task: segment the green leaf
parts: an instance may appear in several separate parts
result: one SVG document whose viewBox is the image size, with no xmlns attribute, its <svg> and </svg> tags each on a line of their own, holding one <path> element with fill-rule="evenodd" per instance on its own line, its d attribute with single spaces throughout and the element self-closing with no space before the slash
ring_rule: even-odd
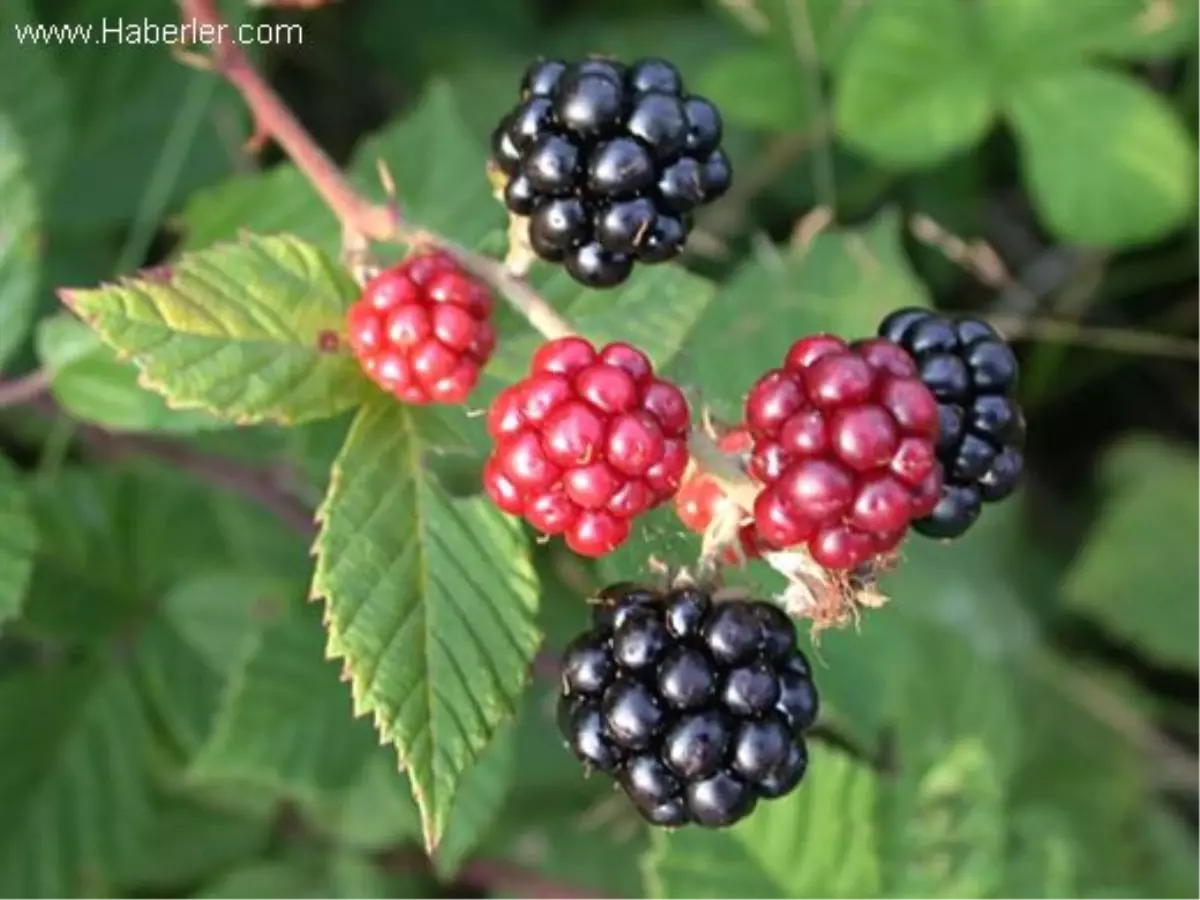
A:
<svg viewBox="0 0 1200 900">
<path fill-rule="evenodd" d="M 64 300 L 121 355 L 133 359 L 148 386 L 164 394 L 176 408 L 202 408 L 242 424 L 265 421 L 298 422 L 332 416 L 377 393 L 342 339 L 344 314 L 357 293 L 351 278 L 320 250 L 292 237 L 246 237 L 243 241 L 183 256 L 170 268 L 102 289 L 64 291 Z"/>
<path fill-rule="evenodd" d="M 583 288 L 560 269 L 540 273 L 531 280 L 544 297 L 569 317 L 577 332 L 586 336 L 598 346 L 611 341 L 625 341 L 635 344 L 650 356 L 659 370 L 664 369 L 688 341 L 689 335 L 713 299 L 716 291 L 712 283 L 691 274 L 677 266 L 660 266 L 640 272 L 621 287 L 600 293 Z M 526 328 L 503 342 L 486 371 L 491 378 L 509 381 L 519 379 L 527 374 L 531 356 L 546 339 Z"/>
<path fill-rule="evenodd" d="M 267 786 L 288 797 L 310 799 L 322 792 L 346 789 L 359 777 L 378 742 L 369 723 L 353 718 L 349 690 L 338 680 L 338 668 L 323 657 L 324 635 L 317 606 L 309 604 L 287 608 L 280 619 L 265 629 L 245 665 L 231 678 L 212 733 L 192 764 L 191 776 L 200 781 L 233 781 Z"/>
<path fill-rule="evenodd" d="M 52 375 L 51 389 L 57 401 L 76 419 L 95 423 L 114 431 L 156 431 L 187 433 L 207 429 L 224 427 L 225 423 L 200 410 L 172 410 L 161 396 L 139 386 L 137 368 L 131 363 L 123 362 L 86 325 L 65 313 L 41 320 L 37 332 L 38 353 L 44 369 Z"/>
<path fill-rule="evenodd" d="M 1068 826 L 1061 815 L 1047 808 L 1031 807 L 1016 812 L 1010 829 L 1008 858 L 1005 870 L 1005 883 L 996 896 L 1017 897 L 1057 897 L 1082 896 L 1078 883 L 1077 871 L 1079 867 L 1078 849 Z"/>
<path fill-rule="evenodd" d="M 1089 55 L 1100 54 L 1135 58 L 1160 56 L 1179 51 L 1195 38 L 1196 5 L 1188 0 L 1106 0 L 1096 3 L 1054 3 L 1041 0 L 985 0 L 979 6 L 995 63 L 1008 76 L 1000 82 L 1019 79 L 1040 70 L 1069 69 Z"/>
<path fill-rule="evenodd" d="M 898 789 L 902 795 L 886 821 L 884 831 L 898 846 L 886 876 L 889 883 L 887 896 L 908 897 L 998 897 L 1005 873 L 1006 832 L 1005 791 L 1006 772 L 999 771 L 984 741 L 970 737 L 942 747 L 937 761 L 921 773 L 903 772 L 904 780 L 915 782 Z"/>
<path fill-rule="evenodd" d="M 163 597 L 155 615 L 140 634 L 134 656 L 139 684 L 156 709 L 176 743 L 190 759 L 211 732 L 229 679 L 240 670 L 265 624 L 282 614 L 286 586 L 275 579 L 233 572 L 211 572 L 181 582 Z"/>
<path fill-rule="evenodd" d="M 353 785 L 343 791 L 321 797 L 301 798 L 313 827 L 332 838 L 339 846 L 365 852 L 381 851 L 421 838 L 420 817 L 408 778 L 397 768 L 395 754 L 389 749 L 380 747 L 369 759 Z"/>
<path fill-rule="evenodd" d="M 316 544 L 317 566 L 312 592 L 327 599 L 328 655 L 344 659 L 350 675 L 356 713 L 371 713 L 384 741 L 396 744 L 420 805 L 426 843 L 435 847 L 443 832 L 464 772 L 515 706 L 540 637 L 534 624 L 538 592 L 525 538 L 516 522 L 500 513 L 485 499 L 453 500 L 423 473 L 424 442 L 420 418 L 400 405 L 382 399 L 364 406 L 348 435 L 319 516 L 323 528 Z"/>
<path fill-rule="evenodd" d="M 1013 86 L 1006 103 L 1021 151 L 1022 163 L 1038 212 L 1060 239 L 1086 244 L 1122 247 L 1157 240 L 1184 224 L 1195 210 L 1197 157 L 1194 142 L 1165 101 L 1127 76 L 1097 69 L 1080 68 L 1023 80 Z"/>
<path fill-rule="evenodd" d="M 895 167 L 930 166 L 979 142 L 996 116 L 985 52 L 981 52 L 971 7 L 956 0 L 906 0 L 902 3 L 875 3 L 853 39 L 840 66 L 834 102 L 834 116 L 838 133 L 850 144 L 882 164 Z"/>
<path fill-rule="evenodd" d="M 428 896 L 432 886 L 420 876 L 394 876 L 375 867 L 368 858 L 352 853 L 313 853 L 312 848 L 296 849 L 283 857 L 253 862 L 227 872 L 193 896 L 205 898 L 315 898 L 341 897 L 368 898 L 416 898 Z"/>
<path fill-rule="evenodd" d="M 23 40 L 18 31 L 36 23 L 34 12 L 28 0 L 8 0 L 0 9 L 0 30 L 11 47 L 15 45 L 20 49 L 5 54 L 3 72 L 0 82 L 0 118 L 10 118 L 21 143 L 38 151 L 29 160 L 39 194 L 46 198 L 57 175 L 68 145 L 70 119 L 64 86 L 50 46 L 36 44 L 27 33 Z"/>
<path fill-rule="evenodd" d="M 497 251 L 503 246 L 505 221 L 502 206 L 493 199 L 486 174 L 487 149 L 463 126 L 458 97 L 446 83 L 434 82 L 411 114 L 362 144 L 349 167 L 353 182 L 368 194 L 383 199 L 378 176 L 378 161 L 386 164 L 394 179 L 408 218 L 473 248 L 487 244 Z M 340 234 L 336 220 L 293 166 L 285 164 L 264 175 L 234 179 L 193 197 L 185 212 L 189 248 L 202 248 L 249 230 L 260 233 L 285 232 L 302 236 L 331 254 L 337 251 Z"/>
<path fill-rule="evenodd" d="M 669 833 L 659 829 L 652 837 L 652 849 L 642 862 L 649 895 L 656 898 L 713 898 L 745 896 L 768 898 L 881 896 L 876 830 L 877 778 L 869 768 L 846 755 L 813 742 L 808 771 L 801 786 L 787 797 L 761 803 L 750 817 L 729 830 L 717 831 L 688 828 Z"/>
<path fill-rule="evenodd" d="M 148 28 L 178 23 L 177 13 L 156 0 L 76 0 L 55 4 L 45 21 L 70 27 L 91 26 L 90 40 L 52 41 L 55 60 L 70 86 L 74 102 L 68 121 L 72 126 L 72 150 L 55 188 L 53 218 L 64 223 L 111 226 L 141 214 L 147 194 L 169 205 L 199 185 L 231 172 L 242 159 L 236 136 L 245 121 L 234 90 L 209 74 L 181 64 L 173 56 L 161 31 L 156 35 Z M 232 5 L 228 20 L 235 27 L 241 16 L 240 5 Z M 251 42 L 243 47 L 252 54 L 258 50 Z"/>
<path fill-rule="evenodd" d="M 807 248 L 797 247 L 783 257 L 765 251 L 738 270 L 704 311 L 704 315 L 688 337 L 687 349 L 671 368 L 682 383 L 698 389 L 701 401 L 713 406 L 720 415 L 740 419 L 743 396 L 765 369 L 781 363 L 790 344 L 800 335 L 826 330 L 851 338 L 874 335 L 879 320 L 892 309 L 907 305 L 928 305 L 927 294 L 907 262 L 901 242 L 901 218 L 895 211 L 879 214 L 866 228 L 821 232 Z M 737 353 L 728 352 L 732 342 L 736 342 Z"/>
<path fill-rule="evenodd" d="M 776 53 L 780 51 L 798 56 L 808 53 L 810 44 L 818 62 L 824 67 L 836 66 L 845 53 L 850 40 L 866 16 L 867 4 L 847 3 L 842 0 L 757 0 L 752 4 L 730 3 L 726 0 L 711 0 L 710 5 L 717 7 L 718 11 L 734 19 L 748 31 L 766 40 Z"/>
<path fill-rule="evenodd" d="M 790 131 L 800 131 L 817 124 L 819 110 L 813 109 L 812 94 L 805 83 L 810 77 L 792 52 L 767 52 L 758 46 L 743 51 L 721 55 L 705 69 L 696 80 L 695 90 L 713 101 L 722 111 L 727 121 L 751 128 Z"/>
<path fill-rule="evenodd" d="M 1190 561 L 1200 536 L 1197 525 L 1200 476 L 1194 455 L 1183 448 L 1135 438 L 1116 446 L 1104 463 L 1109 496 L 1067 575 L 1064 589 L 1070 609 L 1090 617 L 1167 665 L 1195 667 L 1199 658 L 1194 636 L 1200 624 L 1195 599 L 1200 589 L 1196 569 Z"/>
<path fill-rule="evenodd" d="M 153 736 L 131 681 L 123 671 L 100 664 L 81 664 L 65 668 L 24 673 L 0 682 L 0 769 L 0 895 L 40 897 L 97 896 L 110 894 L 112 878 L 138 850 L 151 818 L 150 775 Z"/>
<path fill-rule="evenodd" d="M 221 569 L 253 574 L 294 576 L 305 567 L 304 544 L 265 510 L 143 459 L 133 468 L 86 470 L 66 468 L 53 479 L 33 481 L 30 493 L 41 542 L 22 626 L 64 639 L 91 642 L 112 637 L 157 598 L 195 575 Z"/>
<path fill-rule="evenodd" d="M 26 155 L 26 146 L 16 134 L 13 119 L 0 111 L 0 372 L 13 353 L 24 340 L 35 313 L 41 258 L 40 211 L 30 177 L 30 167 Z"/>
<path fill-rule="evenodd" d="M 157 801 L 152 819 L 139 853 L 119 880 L 124 888 L 138 888 L 144 894 L 169 891 L 179 885 L 197 882 L 207 877 L 214 871 L 231 867 L 263 853 L 268 845 L 272 821 L 268 818 L 250 818 L 183 796 L 164 796 Z"/>
<path fill-rule="evenodd" d="M 435 870 L 443 880 L 451 880 L 496 822 L 502 819 L 517 763 L 515 755 L 515 732 L 509 724 L 499 731 L 464 776 L 448 820 L 448 825 L 434 857 Z"/>
<path fill-rule="evenodd" d="M 16 471 L 4 456 L 0 454 L 0 625 L 18 615 L 23 604 L 33 568 L 33 559 L 37 544 L 37 532 L 25 491 Z"/>
</svg>

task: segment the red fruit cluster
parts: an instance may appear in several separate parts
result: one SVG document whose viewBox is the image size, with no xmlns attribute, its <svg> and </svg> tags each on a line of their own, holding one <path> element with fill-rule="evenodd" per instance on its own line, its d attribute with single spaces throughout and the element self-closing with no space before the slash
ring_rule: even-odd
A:
<svg viewBox="0 0 1200 900">
<path fill-rule="evenodd" d="M 937 401 L 918 376 L 914 362 L 902 348 L 882 338 L 848 344 L 833 335 L 815 335 L 795 342 L 782 367 L 766 373 L 754 384 L 745 403 L 745 421 L 755 442 L 749 466 L 752 476 L 765 485 L 755 504 L 754 517 L 759 537 L 772 547 L 785 548 L 806 544 L 814 560 L 829 569 L 850 569 L 897 546 L 912 520 L 929 514 L 938 501 L 942 475 L 934 453 L 939 420 Z"/>
<path fill-rule="evenodd" d="M 642 352 L 625 343 L 611 343 L 597 351 L 589 341 L 575 336 L 546 342 L 533 357 L 530 376 L 503 390 L 489 409 L 488 430 L 496 446 L 484 469 L 483 484 L 490 497 L 504 512 L 522 516 L 545 535 L 563 534 L 570 549 L 589 557 L 605 555 L 627 540 L 632 519 L 671 498 L 677 491 L 688 462 L 687 435 L 690 416 L 687 401 L 676 386 L 655 376 L 650 361 Z"/>
<path fill-rule="evenodd" d="M 732 510 L 736 505 L 734 500 L 727 495 L 719 482 L 706 472 L 694 470 L 686 474 L 674 502 L 677 515 L 686 528 L 697 533 L 703 534 L 717 515 Z M 752 436 L 743 428 L 738 428 L 720 437 L 717 442 L 718 447 L 723 453 L 733 456 L 747 456 L 753 445 Z M 753 560 L 762 554 L 756 526 L 751 519 L 740 525 L 739 536 L 742 557 Z M 733 565 L 739 561 L 738 555 L 731 547 L 723 553 L 723 561 Z"/>
<path fill-rule="evenodd" d="M 348 314 L 349 342 L 370 378 L 407 404 L 460 404 L 467 399 L 495 348 L 496 334 L 490 319 L 494 301 L 488 288 L 466 272 L 452 256 L 439 250 L 415 255 L 371 278 Z"/>
</svg>

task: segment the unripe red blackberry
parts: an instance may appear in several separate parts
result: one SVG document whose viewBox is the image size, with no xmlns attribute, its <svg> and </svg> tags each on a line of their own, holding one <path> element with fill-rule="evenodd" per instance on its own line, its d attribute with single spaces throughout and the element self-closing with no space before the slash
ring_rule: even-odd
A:
<svg viewBox="0 0 1200 900">
<path fill-rule="evenodd" d="M 485 491 L 502 510 L 523 517 L 545 535 L 563 534 L 570 549 L 593 558 L 608 553 L 627 540 L 633 518 L 669 500 L 678 489 L 689 458 L 687 443 L 690 413 L 685 397 L 675 385 L 655 375 L 648 357 L 631 345 L 615 342 L 596 350 L 586 339 L 572 336 L 547 342 L 534 355 L 529 376 L 499 393 L 489 410 L 488 429 L 495 446 L 482 474 Z"/>
<path fill-rule="evenodd" d="M 372 277 L 347 315 L 348 340 L 369 378 L 404 402 L 415 405 L 463 403 L 474 388 L 495 347 L 496 334 L 490 318 L 494 302 L 489 288 L 463 269 L 451 255 L 440 251 L 416 254 Z"/>
<path fill-rule="evenodd" d="M 903 538 L 911 521 L 931 512 L 941 486 L 941 473 L 933 452 L 938 423 L 936 398 L 917 377 L 916 366 L 900 346 L 878 339 L 849 344 L 834 335 L 818 334 L 794 342 L 781 367 L 765 373 L 750 390 L 745 402 L 745 421 L 755 441 L 749 471 L 764 487 L 755 501 L 754 520 L 760 540 L 776 549 L 805 546 L 818 563 L 831 570 L 850 570 L 894 549 Z"/>
<path fill-rule="evenodd" d="M 650 824 L 672 827 L 692 823 L 709 828 L 729 827 L 749 815 L 760 801 L 786 796 L 799 785 L 806 771 L 808 758 L 804 734 L 818 716 L 819 702 L 808 661 L 795 644 L 795 629 L 786 615 L 771 603 L 746 600 L 715 601 L 706 589 L 688 586 L 665 592 L 634 584 L 616 584 L 602 591 L 593 609 L 592 627 L 569 646 L 562 661 L 558 724 L 571 750 L 590 770 L 609 773 Z"/>
<path fill-rule="evenodd" d="M 502 120 L 492 134 L 492 160 L 507 178 L 503 201 L 512 214 L 525 218 L 529 246 L 541 260 L 562 265 L 576 281 L 593 288 L 611 287 L 626 281 L 635 263 L 662 263 L 679 256 L 691 228 L 691 214 L 726 193 L 732 181 L 732 167 L 720 147 L 722 124 L 720 114 L 707 99 L 688 94 L 678 70 L 666 60 L 646 59 L 627 65 L 602 58 L 577 61 L 541 60 L 530 66 L 521 81 L 520 101 Z"/>
<path fill-rule="evenodd" d="M 891 313 L 879 326 L 879 335 L 903 347 L 916 362 L 920 377 L 938 400 L 939 429 L 936 452 L 943 471 L 943 486 L 931 514 L 914 522 L 914 530 L 929 537 L 948 539 L 963 535 L 979 517 L 984 503 L 998 502 L 1009 496 L 1018 486 L 1024 464 L 1025 418 L 1014 396 L 1020 369 L 1009 344 L 985 321 L 973 317 L 949 318 L 929 309 L 907 308 Z"/>
</svg>

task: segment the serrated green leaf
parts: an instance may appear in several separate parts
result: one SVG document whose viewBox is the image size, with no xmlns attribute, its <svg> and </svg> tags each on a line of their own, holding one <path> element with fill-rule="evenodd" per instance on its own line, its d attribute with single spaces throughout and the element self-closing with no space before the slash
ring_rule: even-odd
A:
<svg viewBox="0 0 1200 900">
<path fill-rule="evenodd" d="M 287 797 L 310 799 L 324 792 L 346 789 L 360 776 L 378 740 L 368 722 L 353 718 L 349 692 L 339 680 L 337 666 L 323 657 L 324 637 L 318 607 L 306 604 L 287 607 L 278 620 L 267 627 L 243 666 L 230 678 L 213 731 L 192 764 L 191 774 L 197 781 L 232 781 L 269 786 Z"/>
<path fill-rule="evenodd" d="M 164 796 L 156 802 L 151 822 L 139 852 L 119 880 L 124 889 L 134 888 L 148 895 L 153 891 L 167 891 L 181 884 L 195 883 L 210 876 L 212 872 L 234 866 L 263 853 L 268 845 L 272 823 L 269 817 L 255 818 L 236 814 L 184 796 Z"/>
<path fill-rule="evenodd" d="M 35 311 L 41 260 L 40 211 L 30 175 L 30 166 L 26 154 L 28 145 L 20 140 L 13 120 L 0 109 L 0 372 L 13 353 L 24 341 Z"/>
<path fill-rule="evenodd" d="M 720 56 L 707 67 L 696 80 L 695 90 L 715 103 L 728 121 L 751 128 L 791 131 L 801 131 L 817 124 L 820 111 L 813 108 L 812 92 L 805 82 L 811 78 L 793 52 L 767 52 L 758 47 Z"/>
<path fill-rule="evenodd" d="M 1082 68 L 1021 80 L 1012 87 L 1006 104 L 1021 151 L 1022 165 L 1040 216 L 1060 239 L 1084 244 L 1121 247 L 1159 239 L 1184 224 L 1196 209 L 1196 145 L 1165 101 L 1125 75 L 1098 69 Z"/>
<path fill-rule="evenodd" d="M 834 102 L 835 123 L 840 137 L 882 164 L 898 167 L 929 166 L 971 146 L 982 138 L 995 117 L 987 59 L 980 46 L 972 8 L 955 0 L 906 0 L 902 3 L 874 4 L 854 36 L 839 69 Z"/>
<path fill-rule="evenodd" d="M 518 525 L 482 498 L 453 500 L 423 472 L 424 446 L 418 420 L 403 406 L 381 399 L 362 408 L 336 464 L 331 489 L 322 506 L 313 593 L 325 597 L 329 655 L 343 659 L 351 678 L 356 713 L 371 713 L 384 740 L 395 744 L 412 782 L 421 809 L 426 843 L 435 847 L 442 834 L 464 771 L 514 708 L 540 637 L 534 624 L 538 593 L 526 542 Z"/>
<path fill-rule="evenodd" d="M 434 856 L 435 870 L 444 881 L 452 879 L 493 825 L 501 818 L 518 762 L 515 756 L 516 735 L 512 726 L 508 725 L 496 734 L 474 763 L 465 773 L 449 817 L 446 830 Z"/>
<path fill-rule="evenodd" d="M 272 858 L 247 864 L 227 872 L 191 896 L 199 898 L 241 898 L 252 897 L 267 900 L 290 898 L 326 898 L 330 897 L 361 898 L 418 898 L 428 896 L 434 886 L 420 875 L 384 873 L 362 855 L 342 852 L 314 854 L 311 849 L 298 849 L 279 858 Z"/>
<path fill-rule="evenodd" d="M 350 276 L 320 250 L 292 237 L 247 237 L 242 241 L 183 256 L 168 269 L 105 288 L 64 291 L 64 298 L 119 354 L 130 358 L 141 371 L 145 384 L 165 395 L 176 408 L 201 408 L 243 424 L 263 421 L 298 422 L 332 416 L 377 393 L 342 339 L 345 313 L 357 294 Z"/>
<path fill-rule="evenodd" d="M 718 832 L 689 827 L 668 834 L 660 830 L 652 836 L 652 847 L 642 863 L 649 895 L 656 898 L 715 898 L 750 895 L 764 898 L 881 896 L 876 829 L 877 777 L 868 767 L 844 754 L 811 743 L 809 769 L 800 787 L 787 797 L 761 803 L 753 814 L 735 827 Z"/>
<path fill-rule="evenodd" d="M 828 330 L 850 339 L 874 335 L 879 320 L 892 309 L 908 305 L 929 305 L 925 289 L 910 268 L 901 245 L 901 218 L 895 211 L 881 213 L 866 228 L 821 232 L 807 248 L 796 248 L 783 257 L 764 252 L 741 268 L 719 291 L 688 338 L 686 351 L 670 369 L 680 382 L 697 389 L 701 400 L 732 421 L 740 420 L 743 396 L 765 369 L 782 362 L 788 347 L 801 335 Z M 728 352 L 731 345 L 737 346 L 737 353 Z"/>
<path fill-rule="evenodd" d="M 0 682 L 0 769 L 0 894 L 7 896 L 60 897 L 105 895 L 112 892 L 112 878 L 138 849 L 151 818 L 151 759 L 153 736 L 132 682 L 123 671 L 101 663 L 24 673 Z"/>
<path fill-rule="evenodd" d="M 884 877 L 888 884 L 887 896 L 910 897 L 998 897 L 1005 873 L 1006 832 L 1005 789 L 1006 772 L 999 770 L 984 743 L 974 737 L 943 745 L 935 762 L 923 771 L 902 773 L 904 784 L 883 829 L 898 846 Z"/>
<path fill-rule="evenodd" d="M 66 150 L 70 132 L 67 99 L 63 81 L 49 46 L 36 44 L 26 29 L 37 21 L 30 3 L 25 0 L 8 0 L 0 9 L 0 33 L 5 36 L 6 46 L 19 48 L 5 54 L 3 76 L 0 80 L 0 118 L 9 117 L 24 146 L 37 148 L 37 153 L 30 160 L 39 195 L 46 197 L 57 176 Z"/>
<path fill-rule="evenodd" d="M 190 433 L 201 430 L 224 427 L 225 423 L 201 410 L 172 410 L 161 396 L 139 386 L 137 367 L 117 358 L 113 350 L 102 342 L 95 332 L 76 319 L 65 313 L 41 320 L 37 330 L 37 349 L 44 369 L 52 375 L 51 388 L 57 401 L 76 419 L 97 424 L 114 431 L 153 431 Z"/>
<path fill-rule="evenodd" d="M 1138 438 L 1124 442 L 1112 450 L 1105 463 L 1109 496 L 1069 572 L 1063 589 L 1072 610 L 1090 617 L 1168 665 L 1195 667 L 1198 657 L 1194 636 L 1200 624 L 1195 599 L 1200 591 L 1196 568 L 1191 562 L 1199 537 L 1197 525 L 1200 479 L 1194 455 L 1183 449 Z"/>
<path fill-rule="evenodd" d="M 0 454 L 0 627 L 7 620 L 17 616 L 23 604 L 33 568 L 33 560 L 37 544 L 36 524 L 31 514 L 24 486 L 19 480 L 17 472 L 4 456 Z"/>
<path fill-rule="evenodd" d="M 211 733 L 229 678 L 243 666 L 264 625 L 282 614 L 287 587 L 275 579 L 232 572 L 213 572 L 191 578 L 175 586 L 162 598 L 156 614 L 141 632 L 134 654 L 134 664 L 139 683 L 178 745 L 189 759 Z"/>
</svg>

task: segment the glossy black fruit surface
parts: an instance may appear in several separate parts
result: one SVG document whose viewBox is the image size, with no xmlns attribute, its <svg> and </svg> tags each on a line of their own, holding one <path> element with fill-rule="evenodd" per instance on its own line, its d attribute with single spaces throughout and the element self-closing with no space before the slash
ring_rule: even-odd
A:
<svg viewBox="0 0 1200 900">
<path fill-rule="evenodd" d="M 808 660 L 796 646 L 793 623 L 777 606 L 752 600 L 715 600 L 708 591 L 691 585 L 660 592 L 642 585 L 622 583 L 603 590 L 593 604 L 593 627 L 571 643 L 563 655 L 558 723 L 568 747 L 588 769 L 609 773 L 646 821 L 666 828 L 690 824 L 711 828 L 728 827 L 751 813 L 760 800 L 783 796 L 800 785 L 808 760 L 804 734 L 818 716 L 819 703 Z"/>
<path fill-rule="evenodd" d="M 920 377 L 938 401 L 939 430 L 935 449 L 944 479 L 940 500 L 930 515 L 913 523 L 916 532 L 931 538 L 952 539 L 963 535 L 981 515 L 984 504 L 1004 500 L 1019 486 L 1024 464 L 1025 424 L 1023 412 L 1013 395 L 1019 380 L 1019 365 L 1011 348 L 987 321 L 969 317 L 953 319 L 928 309 L 908 308 L 893 312 L 880 323 L 877 334 L 903 347 L 916 361 Z"/>
<path fill-rule="evenodd" d="M 573 279 L 590 288 L 613 288 L 627 280 L 635 263 L 656 264 L 676 259 L 684 249 L 693 224 L 688 215 L 725 194 L 734 179 L 730 159 L 720 148 L 723 130 L 720 113 L 708 99 L 689 94 L 679 70 L 668 60 L 649 58 L 626 64 L 613 59 L 591 58 L 577 61 L 537 60 L 525 72 L 518 90 L 519 101 L 505 116 L 492 134 L 492 162 L 507 177 L 521 182 L 502 191 L 505 205 L 528 231 L 527 246 L 543 261 L 562 265 Z M 587 213 L 581 225 L 574 206 L 567 224 L 558 209 L 536 216 L 553 199 L 576 201 Z"/>
</svg>

